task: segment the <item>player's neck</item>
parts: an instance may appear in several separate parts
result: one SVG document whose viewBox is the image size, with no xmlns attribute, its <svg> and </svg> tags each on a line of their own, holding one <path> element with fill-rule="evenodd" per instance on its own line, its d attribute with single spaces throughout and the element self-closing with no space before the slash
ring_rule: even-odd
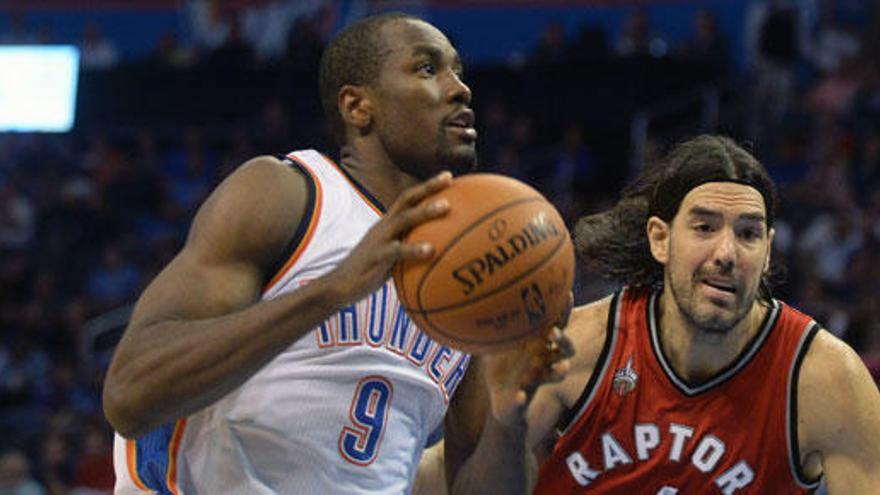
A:
<svg viewBox="0 0 880 495">
<path fill-rule="evenodd" d="M 385 153 L 371 153 L 369 149 L 365 150 L 352 146 L 342 146 L 340 153 L 340 164 L 349 174 L 372 194 L 387 210 L 404 189 L 418 182 L 416 178 L 401 171 L 390 159 Z"/>
<path fill-rule="evenodd" d="M 678 376 L 693 384 L 698 384 L 709 380 L 736 360 L 759 332 L 769 309 L 756 302 L 750 311 L 736 326 L 725 333 L 711 333 L 696 327 L 681 313 L 670 291 L 664 291 L 660 298 L 660 319 L 658 327 L 660 346 L 665 357 Z"/>
</svg>

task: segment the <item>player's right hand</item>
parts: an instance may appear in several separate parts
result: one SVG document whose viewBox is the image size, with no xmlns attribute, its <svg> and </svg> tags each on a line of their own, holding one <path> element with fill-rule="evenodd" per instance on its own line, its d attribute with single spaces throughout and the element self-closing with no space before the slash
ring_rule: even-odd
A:
<svg viewBox="0 0 880 495">
<path fill-rule="evenodd" d="M 428 243 L 405 243 L 402 239 L 414 226 L 445 216 L 450 208 L 448 202 L 443 199 L 421 203 L 426 198 L 448 187 L 452 182 L 452 174 L 445 171 L 403 191 L 381 220 L 371 228 L 358 244 L 340 264 L 327 277 L 338 294 L 343 305 L 354 303 L 381 287 L 390 277 L 392 268 L 398 260 L 411 259 L 428 259 L 434 254 L 434 246 Z"/>
</svg>

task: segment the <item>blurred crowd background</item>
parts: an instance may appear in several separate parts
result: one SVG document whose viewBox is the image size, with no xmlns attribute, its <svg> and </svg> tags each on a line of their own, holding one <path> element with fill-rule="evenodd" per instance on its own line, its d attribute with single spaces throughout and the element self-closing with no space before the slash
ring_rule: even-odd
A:
<svg viewBox="0 0 880 495">
<path fill-rule="evenodd" d="M 880 372 L 880 34 L 880 4 L 869 0 L 535 1 L 200 0 L 137 2 L 37 0 L 0 2 L 0 44 L 73 44 L 82 51 L 76 126 L 62 134 L 0 133 L 0 495 L 111 493 L 111 431 L 102 416 L 100 390 L 103 371 L 139 292 L 180 247 L 196 207 L 222 178 L 249 157 L 312 146 L 336 154 L 317 97 L 316 68 L 323 45 L 341 26 L 376 11 L 402 10 L 421 15 L 448 33 L 461 52 L 474 96 L 482 169 L 519 177 L 542 190 L 570 222 L 611 205 L 627 178 L 678 140 L 702 132 L 724 132 L 754 150 L 783 192 L 774 256 L 787 269 L 774 294 L 809 314 L 860 352 L 877 377 Z M 579 303 L 596 298 L 611 288 L 595 274 L 583 271 L 575 288 Z"/>
</svg>

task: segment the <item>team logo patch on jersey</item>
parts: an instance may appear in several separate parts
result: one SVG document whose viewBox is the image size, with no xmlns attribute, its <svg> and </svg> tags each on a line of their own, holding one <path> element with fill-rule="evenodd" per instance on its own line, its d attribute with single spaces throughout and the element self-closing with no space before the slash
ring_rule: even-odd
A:
<svg viewBox="0 0 880 495">
<path fill-rule="evenodd" d="M 616 394 L 622 397 L 632 391 L 636 386 L 638 379 L 638 375 L 633 368 L 633 357 L 630 356 L 625 367 L 617 369 L 614 374 L 612 385 Z"/>
</svg>

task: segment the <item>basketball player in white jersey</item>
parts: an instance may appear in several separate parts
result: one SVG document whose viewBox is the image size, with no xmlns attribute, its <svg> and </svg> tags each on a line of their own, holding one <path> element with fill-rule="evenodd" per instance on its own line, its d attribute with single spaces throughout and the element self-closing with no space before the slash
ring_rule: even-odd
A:
<svg viewBox="0 0 880 495">
<path fill-rule="evenodd" d="M 435 342 L 408 321 L 389 280 L 390 269 L 397 260 L 430 258 L 433 246 L 403 244 L 400 237 L 413 226 L 443 216 L 450 205 L 435 201 L 419 207 L 419 201 L 450 185 L 452 174 L 472 169 L 476 161 L 471 93 L 461 79 L 461 60 L 445 36 L 428 23 L 396 13 L 370 18 L 349 27 L 329 46 L 322 61 L 320 80 L 323 102 L 342 144 L 340 164 L 313 150 L 291 152 L 282 160 L 263 156 L 245 163 L 216 189 L 197 213 L 184 248 L 144 291 L 111 364 L 103 391 L 106 415 L 118 433 L 115 446 L 116 493 L 233 494 L 386 494 L 412 493 L 463 493 L 516 493 L 529 491 L 529 467 L 524 447 L 524 413 L 533 391 L 544 382 L 560 380 L 567 369 L 570 344 L 556 329 L 514 351 L 476 359 Z M 441 424 L 447 409 L 444 447 L 421 456 L 430 436 Z"/>
</svg>

